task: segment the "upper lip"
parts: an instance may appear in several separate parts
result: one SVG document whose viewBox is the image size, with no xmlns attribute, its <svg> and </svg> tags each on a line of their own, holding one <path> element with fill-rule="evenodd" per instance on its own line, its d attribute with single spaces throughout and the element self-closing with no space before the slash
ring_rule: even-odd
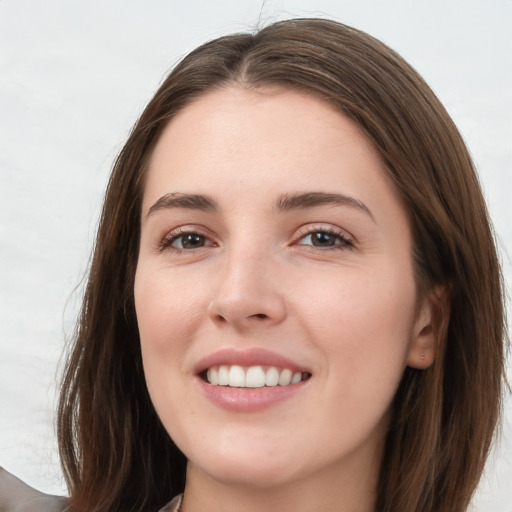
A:
<svg viewBox="0 0 512 512">
<path fill-rule="evenodd" d="M 194 369 L 196 374 L 200 374 L 213 366 L 226 365 L 237 365 L 246 367 L 255 366 L 272 366 L 289 369 L 294 372 L 310 372 L 308 369 L 285 356 L 273 352 L 266 349 L 256 348 L 243 349 L 223 348 L 203 358 L 195 365 Z"/>
</svg>

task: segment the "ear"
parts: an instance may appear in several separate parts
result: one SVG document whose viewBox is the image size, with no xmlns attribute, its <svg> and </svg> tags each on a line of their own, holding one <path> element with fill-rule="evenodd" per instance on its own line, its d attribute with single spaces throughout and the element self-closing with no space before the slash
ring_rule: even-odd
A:
<svg viewBox="0 0 512 512">
<path fill-rule="evenodd" d="M 407 365 L 413 368 L 420 369 L 426 369 L 433 364 L 441 337 L 445 333 L 449 318 L 449 301 L 447 289 L 443 286 L 436 286 L 423 298 L 418 311 L 408 355 L 407 361 Z"/>
</svg>

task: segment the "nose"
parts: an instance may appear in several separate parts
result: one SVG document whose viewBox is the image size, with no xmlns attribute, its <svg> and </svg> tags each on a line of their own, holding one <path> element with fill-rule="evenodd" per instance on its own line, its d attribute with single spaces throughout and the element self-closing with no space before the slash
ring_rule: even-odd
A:
<svg viewBox="0 0 512 512">
<path fill-rule="evenodd" d="M 239 330 L 250 328 L 276 325 L 282 322 L 286 316 L 286 307 L 282 289 L 280 289 L 279 270 L 270 256 L 248 251 L 244 251 L 229 256 L 224 263 L 224 267 L 217 277 L 215 288 L 208 309 L 208 314 L 213 321 L 219 324 L 229 324 Z"/>
</svg>

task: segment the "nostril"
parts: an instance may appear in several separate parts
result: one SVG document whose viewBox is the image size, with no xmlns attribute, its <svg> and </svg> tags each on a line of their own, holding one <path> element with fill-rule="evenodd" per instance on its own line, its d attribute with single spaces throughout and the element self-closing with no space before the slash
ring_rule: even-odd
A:
<svg viewBox="0 0 512 512">
<path fill-rule="evenodd" d="M 259 313 L 261 314 L 257 314 L 251 315 L 252 317 L 263 318 L 267 318 L 267 315 L 265 314 Z"/>
</svg>

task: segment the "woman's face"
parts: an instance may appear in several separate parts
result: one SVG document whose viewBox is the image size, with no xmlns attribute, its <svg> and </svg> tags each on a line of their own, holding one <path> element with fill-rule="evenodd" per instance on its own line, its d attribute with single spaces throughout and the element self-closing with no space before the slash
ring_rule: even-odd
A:
<svg viewBox="0 0 512 512">
<path fill-rule="evenodd" d="M 177 115 L 162 134 L 150 161 L 142 210 L 140 251 L 135 282 L 135 299 L 145 373 L 152 401 L 167 431 L 189 459 L 189 472 L 232 484 L 275 485 L 323 476 L 374 474 L 378 466 L 390 405 L 406 364 L 426 368 L 433 359 L 428 301 L 418 301 L 414 279 L 409 220 L 389 181 L 378 154 L 356 126 L 324 102 L 309 95 L 280 90 L 252 92 L 233 86 L 204 95 Z"/>
</svg>

